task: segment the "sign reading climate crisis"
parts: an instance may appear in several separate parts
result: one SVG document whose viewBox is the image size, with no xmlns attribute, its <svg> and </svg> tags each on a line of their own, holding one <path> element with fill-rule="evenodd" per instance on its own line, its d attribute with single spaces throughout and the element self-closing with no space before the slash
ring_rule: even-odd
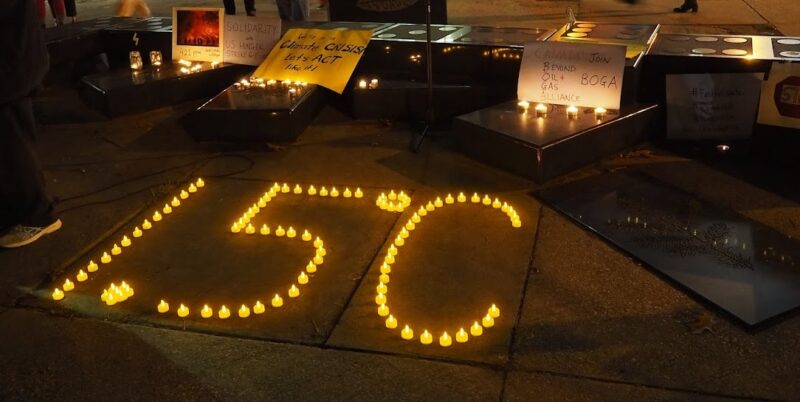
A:
<svg viewBox="0 0 800 402">
<path fill-rule="evenodd" d="M 552 42 L 533 42 L 525 45 L 518 86 L 518 98 L 531 102 L 588 107 L 602 107 L 608 109 L 619 109 L 626 50 L 625 46 L 590 44 L 579 44 Z"/>
<path fill-rule="evenodd" d="M 367 46 L 372 35 L 371 31 L 347 30 L 289 29 L 278 42 L 264 61 L 255 72 L 254 76 L 267 80 L 272 79 L 286 81 L 299 81 L 313 83 L 323 86 L 341 94 Z"/>
</svg>

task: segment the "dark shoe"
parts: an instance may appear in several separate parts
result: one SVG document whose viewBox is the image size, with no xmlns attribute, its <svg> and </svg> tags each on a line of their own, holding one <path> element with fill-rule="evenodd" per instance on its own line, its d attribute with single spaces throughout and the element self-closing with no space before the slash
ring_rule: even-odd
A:
<svg viewBox="0 0 800 402">
<path fill-rule="evenodd" d="M 674 8 L 673 11 L 677 13 L 685 13 L 689 11 L 696 13 L 698 10 L 698 4 L 696 0 L 692 1 L 693 0 L 685 0 L 683 4 L 679 7 Z"/>
<path fill-rule="evenodd" d="M 60 229 L 62 225 L 61 219 L 55 219 L 57 220 L 45 227 L 33 227 L 18 225 L 12 227 L 0 236 L 0 247 L 5 248 L 14 248 L 24 246 L 34 242 L 43 236 L 54 232 Z"/>
</svg>

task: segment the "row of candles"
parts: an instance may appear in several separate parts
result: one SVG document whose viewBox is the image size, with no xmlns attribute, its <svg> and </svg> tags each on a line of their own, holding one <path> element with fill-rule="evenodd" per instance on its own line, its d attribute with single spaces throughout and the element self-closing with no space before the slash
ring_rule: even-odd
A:
<svg viewBox="0 0 800 402">
<path fill-rule="evenodd" d="M 550 108 L 547 104 L 541 103 L 537 103 L 534 108 L 535 117 L 546 117 L 549 113 Z M 569 119 L 577 119 L 579 111 L 579 108 L 573 105 L 569 105 L 565 110 L 566 114 Z M 607 109 L 600 107 L 596 107 L 594 110 L 595 120 L 603 120 L 607 113 Z M 517 106 L 519 111 L 524 114 L 529 112 L 530 106 L 530 102 L 522 100 L 518 102 Z"/>
<path fill-rule="evenodd" d="M 358 88 L 361 89 L 377 89 L 379 85 L 379 81 L 376 77 L 371 79 L 360 79 L 358 83 Z"/>
<path fill-rule="evenodd" d="M 306 90 L 308 86 L 308 82 L 286 80 L 282 81 L 272 79 L 266 80 L 251 75 L 249 78 L 243 78 L 234 84 L 234 88 L 237 90 L 262 89 L 279 92 L 287 91 L 289 95 L 296 95 Z"/>
<path fill-rule="evenodd" d="M 124 234 L 118 245 L 115 242 L 109 251 L 104 251 L 100 259 L 102 265 L 110 264 L 112 260 L 112 256 L 118 256 L 123 252 L 123 248 L 129 248 L 132 244 L 132 238 L 139 238 L 143 236 L 144 232 L 153 228 L 154 222 L 158 222 L 163 219 L 163 215 L 157 209 L 152 216 L 152 222 L 145 218 L 140 227 L 136 225 L 128 238 L 128 234 Z M 205 183 L 202 178 L 198 178 L 195 182 L 191 183 L 161 209 L 164 215 L 172 214 L 173 208 L 181 205 L 181 200 L 186 200 L 189 196 L 205 186 Z M 119 287 L 113 284 L 101 295 L 101 300 L 105 302 L 109 305 L 115 304 L 133 295 L 133 289 L 124 282 Z M 66 278 L 61 287 L 56 287 L 51 294 L 52 299 L 56 301 L 63 300 L 66 292 L 69 292 L 75 289 L 75 284 L 70 278 Z M 81 268 L 75 276 L 76 281 L 80 283 L 89 280 L 89 274 L 99 271 L 100 266 L 91 259 L 86 266 L 85 270 Z M 124 292 L 127 296 L 120 300 L 117 296 L 115 288 L 123 288 Z M 106 296 L 114 294 L 114 303 L 109 303 Z"/>
<path fill-rule="evenodd" d="M 203 64 L 199 62 L 195 63 L 190 61 L 181 59 L 176 62 L 180 65 L 179 73 L 186 74 L 196 73 L 203 70 Z M 144 65 L 140 51 L 131 51 L 129 54 L 130 69 L 135 73 L 141 71 Z M 163 63 L 163 57 L 160 51 L 155 50 L 149 52 L 150 65 L 158 69 Z M 214 61 L 209 63 L 212 69 L 218 67 L 219 63 L 218 61 Z"/>
<path fill-rule="evenodd" d="M 521 227 L 521 219 L 513 207 L 501 201 L 497 198 L 493 200 L 487 195 L 480 197 L 476 192 L 469 198 L 462 192 L 455 197 L 449 194 L 443 200 L 440 196 L 418 209 L 401 228 L 393 243 L 389 245 L 381 267 L 374 300 L 377 305 L 377 314 L 383 320 L 386 328 L 396 330 L 399 325 L 399 321 L 390 311 L 388 304 L 388 286 L 393 265 L 399 252 L 399 248 L 405 245 L 405 241 L 421 222 L 423 217 L 441 207 L 458 203 L 469 203 L 488 206 L 506 213 L 515 228 Z M 450 347 L 454 340 L 458 343 L 466 343 L 470 336 L 477 337 L 482 335 L 485 328 L 493 327 L 496 319 L 500 316 L 500 309 L 493 303 L 479 321 L 474 321 L 468 328 L 460 327 L 452 336 L 445 330 L 438 338 L 438 344 L 443 347 Z M 419 342 L 424 345 L 431 345 L 434 341 L 434 335 L 424 328 L 419 335 Z M 411 340 L 415 338 L 415 332 L 409 324 L 405 324 L 400 331 L 401 338 L 405 340 Z M 376 203 L 382 201 L 380 196 Z"/>
</svg>

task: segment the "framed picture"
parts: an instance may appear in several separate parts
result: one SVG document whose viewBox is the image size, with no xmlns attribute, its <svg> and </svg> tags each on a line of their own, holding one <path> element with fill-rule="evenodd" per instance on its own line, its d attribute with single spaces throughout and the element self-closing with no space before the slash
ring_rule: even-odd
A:
<svg viewBox="0 0 800 402">
<path fill-rule="evenodd" d="M 224 10 L 220 8 L 188 7 L 175 7 L 172 13 L 173 28 L 172 33 L 172 53 L 174 59 L 183 59 L 193 61 L 212 61 L 223 62 L 224 28 Z"/>
</svg>

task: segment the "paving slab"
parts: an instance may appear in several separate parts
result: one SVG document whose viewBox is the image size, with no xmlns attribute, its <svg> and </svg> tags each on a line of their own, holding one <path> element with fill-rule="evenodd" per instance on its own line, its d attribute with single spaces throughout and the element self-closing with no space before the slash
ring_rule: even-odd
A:
<svg viewBox="0 0 800 402">
<path fill-rule="evenodd" d="M 497 400 L 502 386 L 502 373 L 469 366 L 275 343 L 103 322 L 87 319 L 70 319 L 51 316 L 30 310 L 15 309 L 0 313 L 0 333 L 5 334 L 0 349 L 0 374 L 4 380 L 0 395 L 5 400 L 223 400 L 248 401 L 319 400 L 342 401 L 371 400 Z"/>
<path fill-rule="evenodd" d="M 425 216 L 399 251 L 391 268 L 387 297 L 391 314 L 399 321 L 396 329 L 386 329 L 384 317 L 379 317 L 375 300 L 383 256 L 391 243 L 386 244 L 359 288 L 329 340 L 328 345 L 392 353 L 436 357 L 451 360 L 464 360 L 499 365 L 507 362 L 509 346 L 537 229 L 538 203 L 526 199 L 522 193 L 502 193 L 493 195 L 513 205 L 519 213 L 523 224 L 521 228 L 513 228 L 505 214 L 491 207 L 473 204 L 469 201 L 443 207 Z M 468 332 L 472 323 L 481 320 L 493 302 L 499 307 L 501 314 L 495 321 L 494 327 L 484 329 L 483 335 L 445 348 L 438 345 L 438 338 L 446 330 L 451 337 L 462 327 Z M 402 340 L 400 332 L 407 323 L 415 332 L 413 340 Z M 434 337 L 433 345 L 420 344 L 420 334 L 427 329 Z M 417 200 L 435 199 L 434 193 L 414 193 Z M 407 212 L 397 221 L 404 225 L 412 212 Z M 402 228 L 396 225 L 389 238 L 393 239 Z M 438 193 L 443 199 L 447 194 Z"/>
<path fill-rule="evenodd" d="M 795 354 L 785 352 L 800 347 L 796 334 L 800 328 L 800 319 L 795 315 L 762 331 L 750 333 L 702 306 L 620 252 L 583 230 L 552 210 L 544 209 L 534 262 L 537 272 L 531 275 L 514 347 L 513 364 L 517 367 L 647 385 L 753 398 L 794 399 L 800 394 L 800 385 L 795 374 L 800 368 L 800 358 Z"/>
<path fill-rule="evenodd" d="M 525 401 L 534 400 L 543 402 L 554 401 L 605 401 L 614 402 L 622 400 L 635 401 L 702 401 L 706 402 L 742 400 L 737 399 L 655 388 L 629 384 L 615 383 L 598 381 L 591 379 L 522 372 L 510 372 L 507 378 L 504 390 L 504 400 L 511 401 Z"/>
<path fill-rule="evenodd" d="M 267 224 L 271 230 L 271 235 L 230 233 L 230 225 L 271 186 L 272 182 L 225 179 L 208 179 L 206 186 L 158 222 L 140 238 L 134 238 L 131 233 L 146 218 L 152 220 L 152 208 L 127 223 L 80 259 L 61 275 L 35 293 L 40 298 L 28 298 L 25 303 L 50 308 L 55 303 L 48 298 L 55 284 L 61 284 L 68 276 L 78 286 L 57 306 L 91 316 L 121 321 L 140 322 L 197 330 L 309 343 L 321 343 L 327 336 L 369 263 L 385 239 L 396 218 L 393 214 L 379 210 L 374 204 L 376 190 L 364 188 L 365 198 L 351 199 L 288 194 L 279 195 L 252 219 L 255 229 Z M 299 285 L 296 278 L 315 254 L 313 243 L 301 240 L 301 235 L 306 228 L 324 241 L 327 253 L 317 271 L 307 274 L 310 278 L 307 285 Z M 107 306 L 98 299 L 104 289 L 123 280 L 130 284 L 136 293 L 132 298 L 112 307 Z M 100 263 L 100 256 L 115 244 L 120 244 L 124 233 L 134 242 L 107 265 Z M 245 319 L 237 318 L 237 310 L 242 303 L 252 307 L 257 299 L 267 306 L 266 313 Z M 90 259 L 102 266 L 87 282 L 77 283 L 75 275 Z M 279 225 L 296 228 L 297 238 L 275 237 Z M 198 311 L 207 303 L 215 310 L 214 318 L 202 319 Z M 286 300 L 280 309 L 270 308 L 270 301 L 278 292 Z M 231 318 L 226 320 L 215 319 L 221 304 L 231 310 Z M 292 300 L 286 292 L 293 283 L 300 287 L 301 297 Z M 176 315 L 181 302 L 191 310 L 185 321 Z M 169 313 L 159 314 L 156 307 L 162 299 L 171 304 Z"/>
</svg>

